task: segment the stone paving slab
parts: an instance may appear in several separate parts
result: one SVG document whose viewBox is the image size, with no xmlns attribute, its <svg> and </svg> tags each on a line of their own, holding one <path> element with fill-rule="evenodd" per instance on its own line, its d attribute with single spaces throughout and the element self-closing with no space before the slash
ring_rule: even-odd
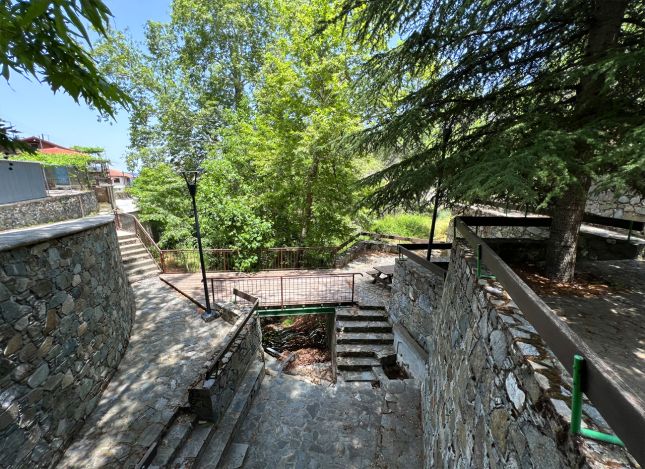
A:
<svg viewBox="0 0 645 469">
<path fill-rule="evenodd" d="M 102 395 L 99 403 L 67 450 L 57 467 L 72 468 L 133 467 L 160 433 L 178 407 L 186 404 L 188 388 L 208 366 L 208 360 L 213 357 L 231 327 L 221 319 L 208 323 L 202 321 L 192 303 L 180 297 L 169 287 L 156 278 L 144 280 L 135 286 L 136 316 L 128 348 L 114 376 Z"/>
<path fill-rule="evenodd" d="M 267 375 L 264 380 L 260 392 L 254 401 L 245 421 L 234 443 L 249 445 L 242 467 L 247 469 L 288 468 L 352 469 L 377 467 L 393 469 L 400 468 L 413 469 L 422 467 L 419 405 L 420 399 L 418 389 L 411 385 L 407 389 L 403 382 L 391 390 L 392 395 L 408 392 L 400 398 L 401 405 L 397 406 L 386 403 L 386 390 L 373 387 L 368 383 L 341 383 L 330 387 L 311 384 L 286 375 L 276 376 Z M 398 427 L 399 422 L 406 422 L 401 428 L 401 436 L 393 435 L 388 426 L 394 423 Z M 409 425 L 417 425 L 417 430 L 413 431 Z"/>
<path fill-rule="evenodd" d="M 542 299 L 608 364 L 642 400 L 645 396 L 645 261 L 629 260 L 591 261 L 581 262 L 577 267 L 577 271 L 589 273 L 610 283 L 614 290 L 610 294 L 585 298 L 570 296 L 554 296 L 542 295 Z"/>
</svg>

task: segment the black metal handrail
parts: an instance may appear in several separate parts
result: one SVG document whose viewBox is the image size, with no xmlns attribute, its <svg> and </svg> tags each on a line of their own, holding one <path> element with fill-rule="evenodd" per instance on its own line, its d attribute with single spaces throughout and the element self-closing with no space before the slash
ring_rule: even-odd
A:
<svg viewBox="0 0 645 469">
<path fill-rule="evenodd" d="M 640 397 L 564 322 L 551 309 L 501 258 L 496 252 L 472 231 L 468 225 L 491 226 L 497 217 L 456 217 L 454 221 L 456 229 L 470 246 L 479 253 L 480 260 L 506 290 L 528 320 L 532 324 L 555 355 L 569 373 L 573 373 L 573 361 L 575 355 L 583 355 L 586 365 L 582 387 L 585 393 L 626 446 L 634 458 L 642 465 L 645 461 L 645 446 L 642 439 L 645 434 L 645 405 Z M 506 218 L 503 226 L 514 226 L 509 223 L 519 222 L 524 226 L 550 226 L 550 219 L 541 217 L 523 217 L 510 220 L 505 217 L 498 218 Z"/>
</svg>

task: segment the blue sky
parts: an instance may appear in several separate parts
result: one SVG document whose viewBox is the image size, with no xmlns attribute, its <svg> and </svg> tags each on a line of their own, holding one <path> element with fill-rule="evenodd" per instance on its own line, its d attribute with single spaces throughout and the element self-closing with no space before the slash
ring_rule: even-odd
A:
<svg viewBox="0 0 645 469">
<path fill-rule="evenodd" d="M 87 146 L 99 146 L 105 148 L 107 157 L 112 161 L 111 167 L 126 170 L 124 159 L 129 139 L 128 134 L 128 114 L 122 110 L 116 117 L 116 121 L 100 122 L 96 113 L 87 107 L 84 102 L 77 104 L 71 97 L 61 92 L 54 94 L 47 85 L 38 83 L 34 78 L 29 80 L 13 73 L 8 83 L 4 79 L 0 79 L 0 117 L 9 123 L 24 136 L 39 135 L 44 134 L 44 138 L 64 146 L 80 145 Z M 112 12 L 114 27 L 121 30 L 128 29 L 134 40 L 143 40 L 143 27 L 148 20 L 163 21 L 169 20 L 170 0 L 105 0 Z"/>
</svg>

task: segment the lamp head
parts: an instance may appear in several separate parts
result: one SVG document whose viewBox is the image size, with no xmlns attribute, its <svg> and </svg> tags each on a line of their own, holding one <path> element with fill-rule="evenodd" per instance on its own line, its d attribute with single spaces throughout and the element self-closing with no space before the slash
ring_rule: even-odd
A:
<svg viewBox="0 0 645 469">
<path fill-rule="evenodd" d="M 193 197 L 195 196 L 197 188 L 197 182 L 199 171 L 183 171 L 182 173 L 187 184 L 190 195 Z"/>
</svg>

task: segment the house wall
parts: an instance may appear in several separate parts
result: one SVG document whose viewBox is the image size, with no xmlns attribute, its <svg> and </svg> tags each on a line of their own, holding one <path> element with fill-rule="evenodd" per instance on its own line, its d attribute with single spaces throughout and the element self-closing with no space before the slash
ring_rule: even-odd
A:
<svg viewBox="0 0 645 469">
<path fill-rule="evenodd" d="M 56 460 L 75 432 L 95 407 L 101 393 L 116 369 L 128 343 L 135 312 L 134 299 L 122 265 L 112 217 L 100 216 L 73 222 L 0 235 L 0 448 L 0 467 L 43 467 Z"/>
<path fill-rule="evenodd" d="M 389 313 L 396 327 L 403 327 L 415 338 L 426 335 L 420 342 L 425 348 L 426 366 L 422 389 L 422 416 L 426 468 L 474 467 L 479 468 L 502 467 L 543 469 L 569 467 L 635 467 L 625 450 L 614 446 L 568 436 L 571 380 L 569 376 L 541 338 L 497 282 L 490 280 L 478 280 L 475 275 L 475 263 L 471 252 L 458 242 L 451 252 L 451 261 L 446 279 L 432 278 L 433 274 L 409 260 L 397 260 Z M 585 402 L 583 420 L 591 427 L 610 432 L 599 413 L 589 402 Z"/>
<path fill-rule="evenodd" d="M 0 231 L 35 225 L 62 221 L 80 218 L 90 215 L 98 211 L 98 203 L 94 191 L 89 191 L 64 195 L 60 195 L 40 199 L 0 205 Z"/>
<path fill-rule="evenodd" d="M 42 166 L 38 163 L 32 162 L 15 161 L 0 159 L 0 204 L 6 204 L 35 199 L 43 198 L 47 196 L 46 192 L 47 186 Z"/>
</svg>

